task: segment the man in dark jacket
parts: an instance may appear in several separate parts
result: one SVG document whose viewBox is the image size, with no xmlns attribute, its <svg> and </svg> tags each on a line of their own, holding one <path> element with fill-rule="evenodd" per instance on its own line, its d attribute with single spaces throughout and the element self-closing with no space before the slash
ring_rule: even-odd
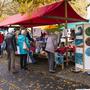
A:
<svg viewBox="0 0 90 90">
<path fill-rule="evenodd" d="M 27 30 L 27 35 L 26 36 L 29 40 L 30 41 L 34 41 L 32 37 L 31 39 L 31 37 L 28 31 Z"/>
<path fill-rule="evenodd" d="M 6 37 L 6 48 L 8 55 L 8 70 L 12 72 L 16 72 L 15 67 L 15 51 L 17 50 L 16 45 L 16 40 L 14 35 L 13 32 L 9 32 Z"/>
</svg>

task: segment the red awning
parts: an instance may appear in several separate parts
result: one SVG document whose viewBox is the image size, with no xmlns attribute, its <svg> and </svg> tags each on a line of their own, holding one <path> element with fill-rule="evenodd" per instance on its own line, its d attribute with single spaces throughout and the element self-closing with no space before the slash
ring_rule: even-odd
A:
<svg viewBox="0 0 90 90">
<path fill-rule="evenodd" d="M 29 16 L 29 14 L 23 14 L 25 15 L 18 14 L 11 16 L 6 19 L 0 23 L 0 26 L 4 26 L 8 25 L 17 24 L 27 26 L 31 27 L 29 26 L 38 26 L 43 25 L 58 24 L 65 23 L 67 19 L 67 23 L 82 21 L 86 21 L 87 20 L 83 18 L 76 13 L 73 9 L 69 3 L 67 3 L 67 18 L 65 18 L 65 4 L 64 0 L 61 0 L 61 1 L 45 6 L 42 7 L 36 10 L 32 13 L 32 16 Z"/>
</svg>

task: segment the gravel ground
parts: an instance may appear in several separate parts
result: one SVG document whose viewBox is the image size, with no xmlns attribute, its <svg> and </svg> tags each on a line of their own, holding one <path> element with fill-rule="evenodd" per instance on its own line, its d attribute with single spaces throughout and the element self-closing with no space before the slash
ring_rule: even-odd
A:
<svg viewBox="0 0 90 90">
<path fill-rule="evenodd" d="M 39 63 L 39 60 L 38 63 L 34 64 L 31 64 L 29 65 L 30 71 L 20 70 L 19 67 L 19 63 L 17 63 L 17 65 L 18 73 L 14 74 L 13 74 L 10 72 L 8 72 L 7 67 L 7 61 L 5 57 L 4 58 L 0 58 L 0 90 L 69 90 L 82 89 L 86 88 L 89 89 L 90 87 L 88 85 L 84 85 L 84 84 L 76 81 L 66 77 L 66 76 L 70 77 L 70 74 L 71 73 L 69 68 L 64 69 L 66 70 L 61 70 L 61 67 L 58 67 L 57 72 L 54 74 L 49 73 L 48 70 L 48 65 L 47 60 L 45 61 L 44 59 L 44 62 L 42 58 Z M 75 78 L 75 76 L 76 75 L 76 77 L 78 76 L 76 74 L 73 74 L 71 75 L 72 77 L 70 78 L 73 78 L 73 76 L 74 75 Z M 19 59 L 16 60 L 19 61 Z M 81 75 L 80 72 L 79 75 Z M 89 79 L 88 83 L 90 81 Z M 82 79 L 79 80 L 80 81 Z M 79 79 L 79 76 L 78 78 Z"/>
</svg>

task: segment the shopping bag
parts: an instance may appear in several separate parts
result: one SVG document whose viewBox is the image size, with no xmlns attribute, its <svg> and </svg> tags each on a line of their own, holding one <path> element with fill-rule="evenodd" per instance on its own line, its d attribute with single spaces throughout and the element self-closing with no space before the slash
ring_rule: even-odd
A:
<svg viewBox="0 0 90 90">
<path fill-rule="evenodd" d="M 23 41 L 23 49 L 27 49 L 28 48 L 25 41 L 24 43 Z"/>
<path fill-rule="evenodd" d="M 33 54 L 30 50 L 29 55 L 32 62 L 30 62 L 34 64 L 36 61 L 33 56 Z"/>
<path fill-rule="evenodd" d="M 27 63 L 32 63 L 32 61 L 28 53 L 27 58 Z"/>
<path fill-rule="evenodd" d="M 20 49 L 18 45 L 17 48 L 17 52 L 16 50 L 15 54 L 20 54 Z"/>
<path fill-rule="evenodd" d="M 29 51 L 29 47 L 28 49 L 26 42 L 23 42 L 23 49 L 27 50 L 28 51 Z"/>
<path fill-rule="evenodd" d="M 38 53 L 36 54 L 40 53 L 40 48 L 36 48 L 35 53 Z"/>
</svg>

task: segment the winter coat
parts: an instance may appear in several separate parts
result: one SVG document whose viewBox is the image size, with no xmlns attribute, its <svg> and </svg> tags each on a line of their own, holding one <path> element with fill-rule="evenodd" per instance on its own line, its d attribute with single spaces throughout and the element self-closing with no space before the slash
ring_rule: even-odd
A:
<svg viewBox="0 0 90 90">
<path fill-rule="evenodd" d="M 57 36 L 55 35 L 50 35 L 47 40 L 46 46 L 45 50 L 52 53 L 55 53 L 55 49 L 57 48 L 58 44 L 57 40 Z"/>
<path fill-rule="evenodd" d="M 29 31 L 26 36 L 30 41 L 34 41 L 32 37 L 31 39 L 30 33 L 29 35 Z"/>
<path fill-rule="evenodd" d="M 24 35 L 19 35 L 17 41 L 17 45 L 19 46 L 20 54 L 27 54 L 29 52 L 27 50 L 23 49 L 23 43 L 25 42 L 28 48 L 30 48 L 30 43 L 28 38 Z"/>
<path fill-rule="evenodd" d="M 1 33 L 0 35 L 0 44 L 2 44 L 4 39 L 4 37 Z"/>
<path fill-rule="evenodd" d="M 16 45 L 16 40 L 13 34 L 8 33 L 5 40 L 6 44 L 6 49 L 8 52 L 12 51 L 16 51 L 17 50 Z"/>
</svg>

